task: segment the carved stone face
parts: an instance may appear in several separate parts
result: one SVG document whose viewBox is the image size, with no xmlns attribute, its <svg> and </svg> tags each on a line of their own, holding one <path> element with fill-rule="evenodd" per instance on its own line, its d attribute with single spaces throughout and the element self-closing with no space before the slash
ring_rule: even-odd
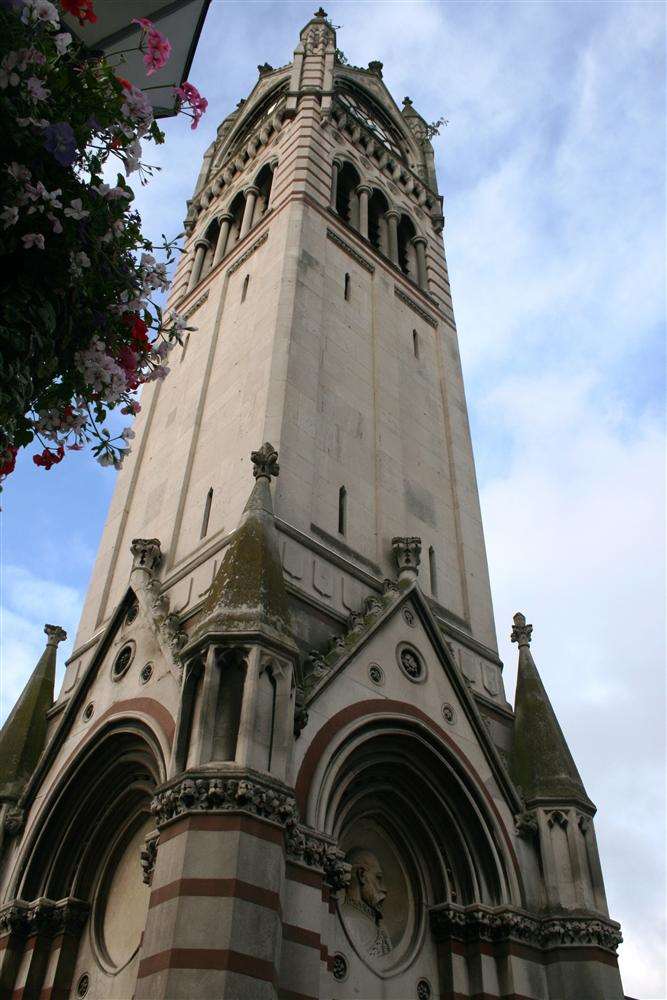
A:
<svg viewBox="0 0 667 1000">
<path fill-rule="evenodd" d="M 364 902 L 381 914 L 383 905 L 387 895 L 384 886 L 384 876 L 379 862 L 371 855 L 372 859 L 365 869 L 359 869 L 359 879 L 361 886 L 361 895 Z"/>
<path fill-rule="evenodd" d="M 350 852 L 347 859 L 352 868 L 350 885 L 347 894 L 348 898 L 361 900 L 380 917 L 382 913 L 382 908 L 387 895 L 384 885 L 384 878 L 381 866 L 375 855 L 369 851 L 358 849 Z"/>
</svg>

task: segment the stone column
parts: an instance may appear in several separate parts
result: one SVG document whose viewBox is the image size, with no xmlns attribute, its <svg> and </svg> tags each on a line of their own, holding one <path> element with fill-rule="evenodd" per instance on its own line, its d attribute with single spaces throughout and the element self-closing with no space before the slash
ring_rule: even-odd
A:
<svg viewBox="0 0 667 1000">
<path fill-rule="evenodd" d="M 427 267 L 426 260 L 426 238 L 422 236 L 415 236 L 412 240 L 413 245 L 415 246 L 417 258 L 418 279 L 418 283 L 421 289 L 428 291 Z"/>
<path fill-rule="evenodd" d="M 356 190 L 359 200 L 359 231 L 363 238 L 369 239 L 368 226 L 368 202 L 372 189 L 367 185 L 359 185 Z"/>
<path fill-rule="evenodd" d="M 337 195 L 338 177 L 339 171 L 342 167 L 342 163 L 338 158 L 334 158 L 332 162 L 332 175 L 330 201 L 330 208 L 334 211 L 336 211 L 337 201 Z"/>
<path fill-rule="evenodd" d="M 214 269 L 225 255 L 229 234 L 231 223 L 233 220 L 233 215 L 228 212 L 220 215 L 220 228 L 214 256 L 212 266 Z"/>
<path fill-rule="evenodd" d="M 399 212 L 394 209 L 390 209 L 385 214 L 388 226 L 389 258 L 395 265 L 399 266 L 398 241 L 398 230 Z"/>
<path fill-rule="evenodd" d="M 246 199 L 244 212 L 240 232 L 239 239 L 243 239 L 251 227 L 253 218 L 256 200 L 260 190 L 255 186 L 252 185 L 245 189 L 244 194 Z"/>
<path fill-rule="evenodd" d="M 205 256 L 209 245 L 206 240 L 202 239 L 197 241 L 194 262 L 189 280 L 186 294 L 190 292 L 198 283 L 200 279 Z"/>
</svg>

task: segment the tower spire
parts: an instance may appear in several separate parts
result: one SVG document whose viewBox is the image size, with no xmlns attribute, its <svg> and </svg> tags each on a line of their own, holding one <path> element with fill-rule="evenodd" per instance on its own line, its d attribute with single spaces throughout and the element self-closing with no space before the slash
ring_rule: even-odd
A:
<svg viewBox="0 0 667 1000">
<path fill-rule="evenodd" d="M 514 737 L 510 765 L 512 775 L 527 803 L 537 799 L 566 800 L 579 800 L 591 805 L 574 761 L 532 656 L 530 646 L 533 626 L 526 623 L 526 616 L 518 611 L 513 617 L 511 641 L 517 643 L 519 648 L 518 678 L 515 699 L 515 714 Z"/>
<path fill-rule="evenodd" d="M 44 631 L 47 636 L 46 646 L 22 693 L 0 732 L 0 800 L 17 800 L 25 784 L 32 774 L 46 743 L 47 729 L 46 713 L 53 703 L 57 649 L 57 644 L 67 638 L 67 633 L 60 626 L 45 624 Z"/>
<path fill-rule="evenodd" d="M 199 636 L 211 631 L 232 631 L 259 630 L 293 644 L 288 603 L 275 524 L 270 485 L 271 479 L 279 474 L 278 453 L 267 441 L 260 449 L 251 453 L 255 483 L 247 502 L 238 528 L 226 550 L 220 567 L 217 572 L 203 608 L 203 620 L 197 632 Z"/>
</svg>

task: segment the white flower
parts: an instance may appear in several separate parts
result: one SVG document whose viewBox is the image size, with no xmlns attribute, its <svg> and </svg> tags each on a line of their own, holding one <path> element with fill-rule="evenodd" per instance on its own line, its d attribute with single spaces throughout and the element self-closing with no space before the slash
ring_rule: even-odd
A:
<svg viewBox="0 0 667 1000">
<path fill-rule="evenodd" d="M 6 169 L 9 174 L 18 182 L 22 182 L 30 180 L 31 174 L 27 168 L 13 161 Z"/>
<path fill-rule="evenodd" d="M 23 244 L 25 249 L 36 247 L 43 250 L 45 245 L 44 242 L 44 235 L 37 233 L 29 233 L 22 236 Z"/>
<path fill-rule="evenodd" d="M 8 228 L 16 223 L 18 219 L 18 208 L 14 206 L 4 206 L 3 210 L 0 214 L 0 219 L 4 223 L 3 228 Z"/>
<path fill-rule="evenodd" d="M 68 32 L 63 32 L 56 35 L 53 39 L 58 53 L 60 55 L 64 55 L 72 41 L 72 35 Z"/>
<path fill-rule="evenodd" d="M 91 262 L 88 256 L 84 251 L 70 254 L 70 268 L 71 272 L 74 277 L 81 277 L 84 268 L 88 268 L 91 266 Z"/>
<path fill-rule="evenodd" d="M 141 144 L 137 138 L 124 150 L 124 161 L 126 174 L 128 175 L 140 168 L 140 160 L 142 153 L 142 149 Z"/>
<path fill-rule="evenodd" d="M 55 28 L 60 28 L 60 23 L 58 13 L 56 7 L 48 0 L 24 0 L 24 7 L 22 13 L 22 21 L 25 23 L 39 21 L 50 24 Z"/>
<path fill-rule="evenodd" d="M 135 433 L 131 427 L 126 427 L 121 433 L 121 438 L 126 441 L 128 441 L 135 438 Z"/>
<path fill-rule="evenodd" d="M 64 210 L 64 215 L 74 219 L 79 220 L 87 217 L 90 213 L 82 208 L 82 199 L 78 198 L 72 200 L 70 203 L 70 207 Z"/>
<path fill-rule="evenodd" d="M 51 222 L 53 227 L 53 231 L 55 234 L 59 234 L 63 232 L 63 227 L 59 219 L 52 213 L 47 213 L 47 217 Z"/>
<path fill-rule="evenodd" d="M 28 79 L 26 84 L 28 92 L 33 102 L 37 102 L 48 98 L 50 91 L 44 87 L 43 82 L 36 77 L 34 75 Z"/>
<path fill-rule="evenodd" d="M 0 64 L 0 89 L 5 89 L 9 86 L 17 86 L 20 81 L 20 77 L 15 70 L 19 57 L 19 53 L 15 51 L 11 51 L 5 56 Z"/>
</svg>

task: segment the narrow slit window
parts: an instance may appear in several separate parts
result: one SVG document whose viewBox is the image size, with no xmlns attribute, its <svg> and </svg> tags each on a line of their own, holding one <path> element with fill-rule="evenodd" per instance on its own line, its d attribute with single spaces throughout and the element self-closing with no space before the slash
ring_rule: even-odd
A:
<svg viewBox="0 0 667 1000">
<path fill-rule="evenodd" d="M 419 359 L 419 336 L 416 330 L 414 328 L 412 332 L 413 343 L 413 347 L 414 357 Z"/>
<path fill-rule="evenodd" d="M 241 298 L 241 303 L 245 302 L 249 283 L 250 277 L 249 275 L 246 275 L 243 282 Z"/>
<path fill-rule="evenodd" d="M 200 538 L 204 538 L 207 534 L 208 530 L 213 494 L 213 488 L 211 487 L 208 491 L 205 503 Z"/>
<path fill-rule="evenodd" d="M 338 512 L 338 533 L 345 536 L 346 530 L 347 502 L 347 492 L 345 486 L 341 486 L 339 491 Z"/>
<path fill-rule="evenodd" d="M 184 362 L 185 356 L 188 348 L 190 337 L 190 333 L 186 337 L 181 350 L 180 359 L 180 363 Z"/>
<path fill-rule="evenodd" d="M 430 545 L 429 550 L 429 561 L 430 581 L 431 593 L 433 597 L 437 597 L 437 574 L 436 557 L 434 547 Z"/>
<path fill-rule="evenodd" d="M 349 273 L 345 273 L 344 282 L 344 297 L 346 301 L 349 301 L 351 296 L 351 282 Z"/>
</svg>

